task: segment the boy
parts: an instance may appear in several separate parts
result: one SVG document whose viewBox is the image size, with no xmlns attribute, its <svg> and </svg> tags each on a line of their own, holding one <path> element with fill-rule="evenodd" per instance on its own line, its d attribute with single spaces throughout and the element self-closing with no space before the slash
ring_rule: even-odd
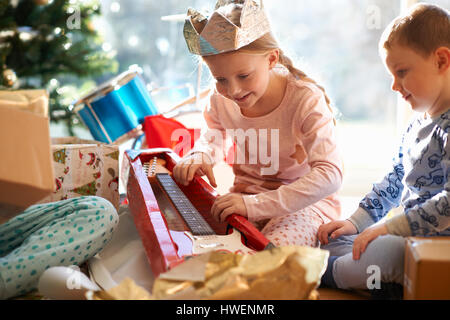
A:
<svg viewBox="0 0 450 320">
<path fill-rule="evenodd" d="M 374 184 L 372 191 L 361 201 L 357 210 L 349 219 L 342 221 L 333 221 L 320 227 L 318 233 L 322 248 L 331 251 L 327 269 L 322 279 L 322 285 L 344 289 L 372 289 L 369 278 L 375 267 L 379 268 L 381 279 L 381 289 L 386 289 L 384 293 L 396 293 L 394 298 L 401 297 L 401 285 L 403 281 L 403 272 L 405 236 L 427 236 L 450 235 L 450 143 L 448 133 L 450 126 L 450 16 L 448 11 L 434 5 L 420 4 L 413 7 L 406 16 L 396 18 L 385 30 L 380 41 L 380 53 L 389 72 L 393 77 L 392 90 L 399 92 L 417 113 L 404 134 L 399 152 L 395 158 L 394 168 L 380 183 Z M 382 223 L 370 226 L 380 220 L 393 208 L 401 204 L 404 209 L 403 213 Z"/>
</svg>

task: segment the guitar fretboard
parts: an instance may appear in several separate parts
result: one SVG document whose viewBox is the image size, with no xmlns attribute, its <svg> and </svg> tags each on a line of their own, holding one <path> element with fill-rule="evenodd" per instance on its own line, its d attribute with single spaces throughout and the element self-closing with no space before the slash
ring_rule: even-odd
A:
<svg viewBox="0 0 450 320">
<path fill-rule="evenodd" d="M 193 235 L 214 235 L 215 233 L 213 229 L 209 225 L 181 190 L 169 174 L 165 173 L 157 173 L 156 178 L 158 182 L 165 192 L 191 231 Z"/>
</svg>

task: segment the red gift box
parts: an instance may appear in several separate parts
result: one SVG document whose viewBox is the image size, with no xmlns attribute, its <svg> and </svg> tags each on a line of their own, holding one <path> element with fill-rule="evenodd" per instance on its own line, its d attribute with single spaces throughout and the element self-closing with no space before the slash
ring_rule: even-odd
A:
<svg viewBox="0 0 450 320">
<path fill-rule="evenodd" d="M 182 123 L 174 119 L 164 117 L 162 114 L 145 117 L 144 124 L 144 130 L 148 149 L 149 148 L 169 148 L 173 150 L 181 157 L 188 153 L 193 147 L 195 142 L 200 136 L 201 129 L 193 129 L 185 127 Z"/>
</svg>

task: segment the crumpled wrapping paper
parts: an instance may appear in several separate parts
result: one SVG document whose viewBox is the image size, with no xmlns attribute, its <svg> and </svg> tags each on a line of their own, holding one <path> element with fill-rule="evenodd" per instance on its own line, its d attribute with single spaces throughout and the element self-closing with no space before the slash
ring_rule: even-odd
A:
<svg viewBox="0 0 450 320">
<path fill-rule="evenodd" d="M 133 280 L 127 277 L 117 286 L 108 290 L 102 291 L 88 291 L 86 294 L 86 298 L 89 300 L 153 300 L 152 296 L 148 292 L 148 291 L 137 285 L 135 283 Z"/>
<path fill-rule="evenodd" d="M 329 252 L 321 249 L 299 246 L 288 246 L 261 251 L 254 254 L 241 255 L 232 253 L 212 252 L 193 257 L 167 272 L 162 274 L 156 279 L 153 287 L 151 299 L 177 299 L 242 300 L 279 300 L 318 299 L 318 294 L 316 289 L 326 268 Z M 129 284 L 121 283 L 116 289 L 120 291 L 129 291 Z M 126 299 L 126 294 L 121 294 L 119 299 Z M 135 292 L 129 292 L 130 296 L 136 297 Z M 110 293 L 108 298 L 115 298 Z"/>
</svg>

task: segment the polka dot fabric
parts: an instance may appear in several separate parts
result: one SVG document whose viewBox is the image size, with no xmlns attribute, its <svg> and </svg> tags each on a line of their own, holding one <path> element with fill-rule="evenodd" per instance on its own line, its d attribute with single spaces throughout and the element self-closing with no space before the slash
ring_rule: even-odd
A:
<svg viewBox="0 0 450 320">
<path fill-rule="evenodd" d="M 308 207 L 297 212 L 270 219 L 261 231 L 264 236 L 276 246 L 298 245 L 303 246 L 317 247 L 318 245 L 317 231 L 321 224 L 331 221 L 325 216 L 318 213 L 311 207 Z"/>
<path fill-rule="evenodd" d="M 0 226 L 0 298 L 5 299 L 26 293 L 36 288 L 40 275 L 47 269 L 54 266 L 60 266 L 79 265 L 93 256 L 101 250 L 111 238 L 114 231 L 118 224 L 118 216 L 116 210 L 108 200 L 98 197 L 79 197 L 52 203 L 35 205 L 28 208 L 22 213 Z"/>
</svg>

